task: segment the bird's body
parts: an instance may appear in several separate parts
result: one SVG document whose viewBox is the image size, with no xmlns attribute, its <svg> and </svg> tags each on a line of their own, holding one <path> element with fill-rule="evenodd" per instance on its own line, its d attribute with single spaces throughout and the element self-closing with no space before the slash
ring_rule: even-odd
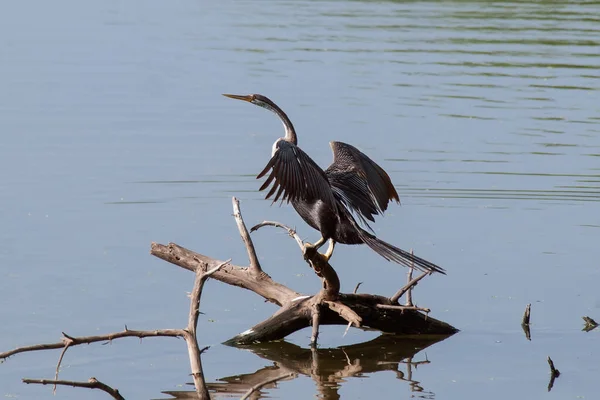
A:
<svg viewBox="0 0 600 400">
<path fill-rule="evenodd" d="M 338 243 L 351 245 L 352 244 L 359 244 L 363 243 L 358 234 L 357 230 L 352 222 L 354 220 L 352 216 L 344 207 L 340 207 L 336 210 L 332 210 L 330 206 L 320 200 L 310 202 L 302 201 L 291 201 L 292 206 L 307 224 L 320 232 L 324 240 L 332 239 Z"/>
<path fill-rule="evenodd" d="M 322 238 L 312 246 L 317 249 L 330 239 L 332 243 L 325 257 L 330 258 L 335 243 L 348 244 L 366 244 L 387 260 L 424 270 L 444 273 L 444 270 L 436 265 L 381 240 L 361 227 L 354 218 L 353 213 L 370 229 L 367 220 L 374 221 L 374 215 L 383 213 L 391 200 L 399 201 L 399 197 L 387 173 L 371 159 L 351 145 L 340 142 L 330 142 L 334 158 L 331 165 L 324 171 L 297 145 L 297 138 L 293 125 L 287 116 L 278 106 L 265 96 L 256 94 L 247 96 L 225 95 L 232 98 L 247 101 L 267 109 L 277 114 L 283 123 L 286 133 L 285 137 L 279 139 L 274 143 L 271 158 L 263 170 L 258 174 L 257 179 L 268 175 L 260 190 L 271 187 L 266 197 L 289 202 L 307 224 L 321 233 Z"/>
</svg>

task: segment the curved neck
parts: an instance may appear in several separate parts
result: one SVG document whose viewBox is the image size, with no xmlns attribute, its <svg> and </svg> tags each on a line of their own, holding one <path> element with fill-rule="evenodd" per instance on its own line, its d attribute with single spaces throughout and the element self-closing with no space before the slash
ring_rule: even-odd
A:
<svg viewBox="0 0 600 400">
<path fill-rule="evenodd" d="M 297 145 L 297 136 L 294 127 L 292 123 L 283 110 L 282 110 L 274 103 L 269 104 L 265 102 L 263 107 L 268 109 L 276 114 L 280 119 L 283 124 L 285 131 L 285 136 L 283 139 L 296 145 Z"/>
</svg>

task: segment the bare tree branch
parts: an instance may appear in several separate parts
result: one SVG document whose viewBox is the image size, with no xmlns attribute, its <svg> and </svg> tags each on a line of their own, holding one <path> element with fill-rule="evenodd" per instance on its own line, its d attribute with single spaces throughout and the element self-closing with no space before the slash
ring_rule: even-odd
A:
<svg viewBox="0 0 600 400">
<path fill-rule="evenodd" d="M 102 390 L 112 396 L 116 400 L 125 400 L 121 395 L 118 390 L 111 387 L 97 380 L 96 378 L 92 377 L 86 382 L 59 380 L 30 379 L 23 379 L 23 382 L 27 384 L 37 384 L 46 385 L 51 384 L 55 386 L 58 385 L 64 385 L 68 386 Z"/>
<path fill-rule="evenodd" d="M 264 272 L 258 276 L 250 273 L 248 268 L 229 264 L 213 274 L 212 278 L 227 284 L 243 288 L 251 291 L 271 302 L 276 304 L 282 306 L 292 299 L 302 295 L 279 283 L 275 282 Z M 166 245 L 155 243 L 151 243 L 151 254 L 166 261 L 194 272 L 199 266 L 204 272 L 222 263 L 222 261 L 191 251 L 173 243 Z"/>
<path fill-rule="evenodd" d="M 419 276 L 413 279 L 402 288 L 395 294 L 389 299 L 393 303 L 397 303 L 401 296 L 405 293 L 410 290 L 422 279 L 426 276 L 432 274 L 429 272 L 424 272 Z"/>
<path fill-rule="evenodd" d="M 82 344 L 89 344 L 97 342 L 109 342 L 115 339 L 127 337 L 136 337 L 140 338 L 153 337 L 184 337 L 184 331 L 180 329 L 139 330 L 130 330 L 126 328 L 124 331 L 95 336 L 73 337 L 69 336 L 68 338 L 72 340 L 70 346 L 74 346 Z M 30 346 L 20 347 L 0 354 L 0 359 L 5 359 L 16 354 L 33 351 L 59 349 L 65 347 L 64 338 L 63 341 L 54 343 L 44 344 L 39 344 Z"/>
<path fill-rule="evenodd" d="M 353 310 L 351 308 L 340 302 L 324 301 L 324 302 L 330 309 L 336 313 L 350 324 L 356 327 L 360 327 L 362 323 L 362 318 Z"/>
<path fill-rule="evenodd" d="M 358 282 L 353 292 L 355 294 L 357 293 L 359 288 L 363 283 L 364 282 Z"/>
<path fill-rule="evenodd" d="M 204 378 L 200 355 L 206 348 L 201 351 L 198 344 L 196 332 L 199 313 L 201 296 L 204 284 L 208 278 L 229 263 L 229 259 L 204 273 L 201 269 L 197 269 L 194 287 L 190 297 L 190 308 L 188 322 L 184 337 L 187 344 L 191 370 L 194 383 L 198 397 L 202 400 L 209 400 L 210 398 L 207 387 L 205 383 Z"/>
<path fill-rule="evenodd" d="M 281 223 L 274 221 L 264 221 L 258 224 L 257 224 L 251 228 L 251 233 L 265 226 L 271 226 L 281 228 L 287 231 L 290 236 L 295 239 L 302 252 L 304 253 L 304 244 L 301 238 L 300 238 L 295 230 Z"/>
<path fill-rule="evenodd" d="M 432 311 L 428 308 L 424 308 L 415 306 L 402 306 L 396 305 L 378 304 L 377 306 L 378 308 L 387 309 L 391 309 L 404 311 L 408 310 L 413 311 L 421 311 L 427 313 L 431 312 Z"/>
<path fill-rule="evenodd" d="M 258 275 L 262 272 L 262 269 L 256 253 L 254 245 L 248 231 L 242 218 L 239 202 L 237 198 L 235 197 L 232 198 L 234 217 L 236 221 L 239 232 L 247 250 L 249 261 L 249 269 L 253 274 Z"/>
<path fill-rule="evenodd" d="M 70 346 L 73 342 L 73 340 L 65 335 L 65 340 L 64 338 L 65 346 L 61 353 L 57 363 L 55 374 L 55 380 L 58 380 L 60 366 L 65 353 Z M 53 395 L 55 395 L 57 386 L 56 383 L 53 387 Z"/>
</svg>

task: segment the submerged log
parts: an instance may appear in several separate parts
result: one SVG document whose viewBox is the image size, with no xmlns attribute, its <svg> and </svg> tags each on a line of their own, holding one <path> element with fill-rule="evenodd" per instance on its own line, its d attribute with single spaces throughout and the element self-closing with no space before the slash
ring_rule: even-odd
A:
<svg viewBox="0 0 600 400">
<path fill-rule="evenodd" d="M 213 279 L 252 291 L 280 307 L 270 318 L 257 324 L 246 331 L 228 340 L 228 344 L 247 344 L 281 339 L 294 332 L 312 325 L 313 329 L 311 344 L 316 345 L 319 325 L 343 325 L 350 324 L 356 327 L 400 335 L 450 335 L 459 331 L 453 326 L 428 316 L 429 310 L 412 306 L 401 306 L 396 295 L 389 297 L 371 294 L 345 294 L 339 292 L 340 285 L 338 276 L 333 268 L 319 252 L 307 252 L 297 234 L 292 230 L 279 223 L 265 222 L 252 229 L 267 225 L 274 225 L 284 228 L 298 243 L 306 260 L 323 282 L 323 286 L 320 292 L 314 295 L 303 295 L 275 281 L 262 270 L 251 239 L 242 218 L 237 199 L 233 198 L 234 215 L 242 238 L 248 252 L 250 265 L 245 267 L 228 264 L 212 275 Z M 152 243 L 151 254 L 164 260 L 191 271 L 207 271 L 222 263 L 222 261 L 192 251 L 173 243 L 167 245 Z M 401 292 L 409 292 L 421 278 L 412 280 Z"/>
</svg>

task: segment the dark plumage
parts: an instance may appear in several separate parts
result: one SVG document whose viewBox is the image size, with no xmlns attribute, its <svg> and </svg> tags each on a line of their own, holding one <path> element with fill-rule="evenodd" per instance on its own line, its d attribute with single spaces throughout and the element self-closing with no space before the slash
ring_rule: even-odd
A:
<svg viewBox="0 0 600 400">
<path fill-rule="evenodd" d="M 312 246 L 318 249 L 328 240 L 333 240 L 325 256 L 330 258 L 335 243 L 350 244 L 366 244 L 385 259 L 408 266 L 413 265 L 418 269 L 445 273 L 442 268 L 430 262 L 383 241 L 359 226 L 352 214 L 353 213 L 370 229 L 367 221 L 374 221 L 374 215 L 382 214 L 387 208 L 390 200 L 401 201 L 387 173 L 372 160 L 353 146 L 340 142 L 330 142 L 333 153 L 333 163 L 324 171 L 302 150 L 297 145 L 297 136 L 291 122 L 285 113 L 267 97 L 257 94 L 243 96 L 226 94 L 227 97 L 247 101 L 267 109 L 278 115 L 284 126 L 286 135 L 275 142 L 273 146 L 272 157 L 256 178 L 268 177 L 259 190 L 269 189 L 266 198 L 290 202 L 304 221 L 321 233 L 322 238 Z"/>
</svg>

